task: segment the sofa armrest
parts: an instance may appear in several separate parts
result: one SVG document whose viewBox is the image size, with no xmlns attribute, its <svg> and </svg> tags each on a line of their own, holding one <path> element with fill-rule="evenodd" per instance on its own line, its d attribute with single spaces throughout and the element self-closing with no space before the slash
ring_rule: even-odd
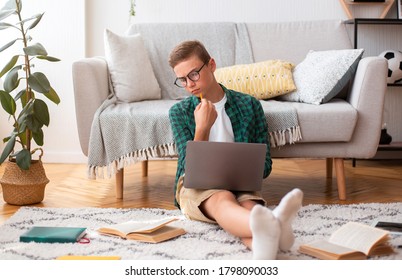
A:
<svg viewBox="0 0 402 280">
<path fill-rule="evenodd" d="M 387 88 L 387 73 L 388 65 L 385 58 L 377 57 L 364 57 L 359 63 L 348 100 L 351 105 L 358 111 L 358 118 L 355 131 L 353 135 L 351 148 L 361 150 L 361 155 L 364 155 L 364 158 L 369 158 L 374 156 L 377 150 L 379 142 L 381 127 L 383 120 L 383 111 L 385 99 L 385 95 Z"/>
<path fill-rule="evenodd" d="M 106 61 L 100 57 L 95 57 L 93 58 L 88 58 L 82 59 L 73 63 L 72 68 L 76 114 L 76 118 L 81 149 L 86 156 L 88 155 L 88 149 L 91 127 L 94 115 L 99 106 L 102 104 L 109 94 L 108 70 Z"/>
</svg>

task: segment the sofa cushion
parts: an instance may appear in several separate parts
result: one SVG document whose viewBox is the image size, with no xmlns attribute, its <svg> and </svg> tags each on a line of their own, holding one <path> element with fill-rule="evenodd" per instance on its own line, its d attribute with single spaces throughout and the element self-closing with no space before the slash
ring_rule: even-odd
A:
<svg viewBox="0 0 402 280">
<path fill-rule="evenodd" d="M 137 34 L 132 36 L 120 36 L 106 29 L 104 34 L 105 50 L 105 57 L 107 62 L 114 91 L 116 96 L 120 101 L 127 102 L 131 102 L 161 98 L 161 90 L 155 76 L 147 53 L 141 35 Z"/>
<path fill-rule="evenodd" d="M 280 97 L 281 100 L 301 102 L 313 104 L 321 104 L 327 102 L 337 95 L 349 82 L 353 76 L 363 53 L 364 49 L 346 49 L 344 50 L 310 51 L 302 62 L 295 67 L 293 75 L 296 84 L 297 90 L 289 94 Z"/>
<path fill-rule="evenodd" d="M 247 28 L 249 35 L 255 62 L 273 59 L 279 59 L 292 62 L 297 65 L 304 59 L 307 53 L 312 50 L 348 49 L 353 47 L 347 32 L 346 26 L 341 19 L 332 19 L 330 20 L 293 21 L 287 22 L 255 22 L 247 23 Z"/>
<path fill-rule="evenodd" d="M 268 99 L 294 91 L 296 88 L 295 84 L 293 80 L 292 72 L 294 65 L 289 62 L 278 60 L 270 60 L 261 62 L 249 64 L 243 64 L 220 68 L 216 69 L 215 74 L 217 81 L 226 87 L 233 90 L 249 94 L 258 99 Z"/>
<path fill-rule="evenodd" d="M 346 101 L 341 99 L 334 99 L 329 102 L 318 106 L 310 104 L 294 102 L 287 102 L 296 108 L 301 130 L 302 138 L 301 142 L 347 142 L 351 140 L 358 118 L 357 110 L 352 105 Z"/>
</svg>

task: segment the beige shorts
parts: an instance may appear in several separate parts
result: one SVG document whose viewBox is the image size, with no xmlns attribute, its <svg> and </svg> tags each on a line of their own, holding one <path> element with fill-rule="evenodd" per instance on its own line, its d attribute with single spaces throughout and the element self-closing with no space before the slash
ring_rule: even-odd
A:
<svg viewBox="0 0 402 280">
<path fill-rule="evenodd" d="M 203 214 L 199 207 L 204 201 L 216 193 L 225 190 L 219 189 L 210 189 L 206 190 L 190 189 L 183 187 L 184 176 L 179 178 L 176 191 L 176 199 L 180 206 L 182 213 L 189 219 L 207 222 L 210 223 L 216 223 L 216 221 L 210 219 Z M 245 201 L 249 200 L 253 200 L 263 205 L 266 205 L 266 202 L 261 195 L 260 192 L 233 192 L 236 198 L 239 203 Z"/>
</svg>

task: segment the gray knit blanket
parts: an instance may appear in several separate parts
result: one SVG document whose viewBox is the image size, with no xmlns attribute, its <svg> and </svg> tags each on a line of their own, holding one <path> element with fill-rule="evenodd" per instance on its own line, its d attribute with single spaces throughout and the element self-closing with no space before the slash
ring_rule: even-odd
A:
<svg viewBox="0 0 402 280">
<path fill-rule="evenodd" d="M 302 138 L 301 132 L 298 120 L 297 112 L 295 108 L 291 105 L 292 103 L 273 100 L 267 101 L 261 101 L 262 106 L 264 110 L 268 126 L 270 144 L 273 148 L 282 146 L 286 144 L 293 144 L 301 140 Z"/>
<path fill-rule="evenodd" d="M 88 166 L 89 177 L 93 179 L 100 178 L 111 178 L 118 170 L 140 161 L 156 158 L 176 157 L 177 153 L 175 147 L 168 114 L 170 107 L 180 101 L 176 100 L 156 100 L 128 103 L 121 103 L 112 95 L 97 111 L 92 126 L 89 145 Z M 270 100 L 272 101 L 261 101 L 267 119 L 270 143 L 271 147 L 278 147 L 287 144 L 292 144 L 302 139 L 296 111 L 289 103 Z"/>
<path fill-rule="evenodd" d="M 205 44 L 217 63 L 221 67 L 238 64 L 252 63 L 254 60 L 247 29 L 244 23 L 178 23 L 156 24 L 150 23 L 148 24 L 133 24 L 128 31 L 126 35 L 141 34 L 148 52 L 152 66 L 162 91 L 162 100 L 153 100 L 130 103 L 122 103 L 118 101 L 113 93 L 113 87 L 110 86 L 111 93 L 109 97 L 98 109 L 94 116 L 89 143 L 88 166 L 88 174 L 90 178 L 109 178 L 119 170 L 139 161 L 155 158 L 177 157 L 168 115 L 169 108 L 180 99 L 189 96 L 186 92 L 175 87 L 173 83 L 175 76 L 167 61 L 169 53 L 179 42 L 196 38 Z M 272 101 L 262 102 L 268 123 L 270 143 L 274 147 L 298 141 L 301 137 L 296 110 L 290 106 L 285 106 L 280 102 Z"/>
</svg>

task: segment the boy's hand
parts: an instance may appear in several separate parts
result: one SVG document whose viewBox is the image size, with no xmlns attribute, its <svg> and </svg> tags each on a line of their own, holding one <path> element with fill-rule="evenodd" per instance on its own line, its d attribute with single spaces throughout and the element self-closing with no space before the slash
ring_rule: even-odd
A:
<svg viewBox="0 0 402 280">
<path fill-rule="evenodd" d="M 209 132 L 217 117 L 217 113 L 215 107 L 211 102 L 204 98 L 203 98 L 197 106 L 194 111 L 194 115 L 196 126 L 196 128 L 194 140 L 203 141 L 209 141 Z"/>
</svg>

